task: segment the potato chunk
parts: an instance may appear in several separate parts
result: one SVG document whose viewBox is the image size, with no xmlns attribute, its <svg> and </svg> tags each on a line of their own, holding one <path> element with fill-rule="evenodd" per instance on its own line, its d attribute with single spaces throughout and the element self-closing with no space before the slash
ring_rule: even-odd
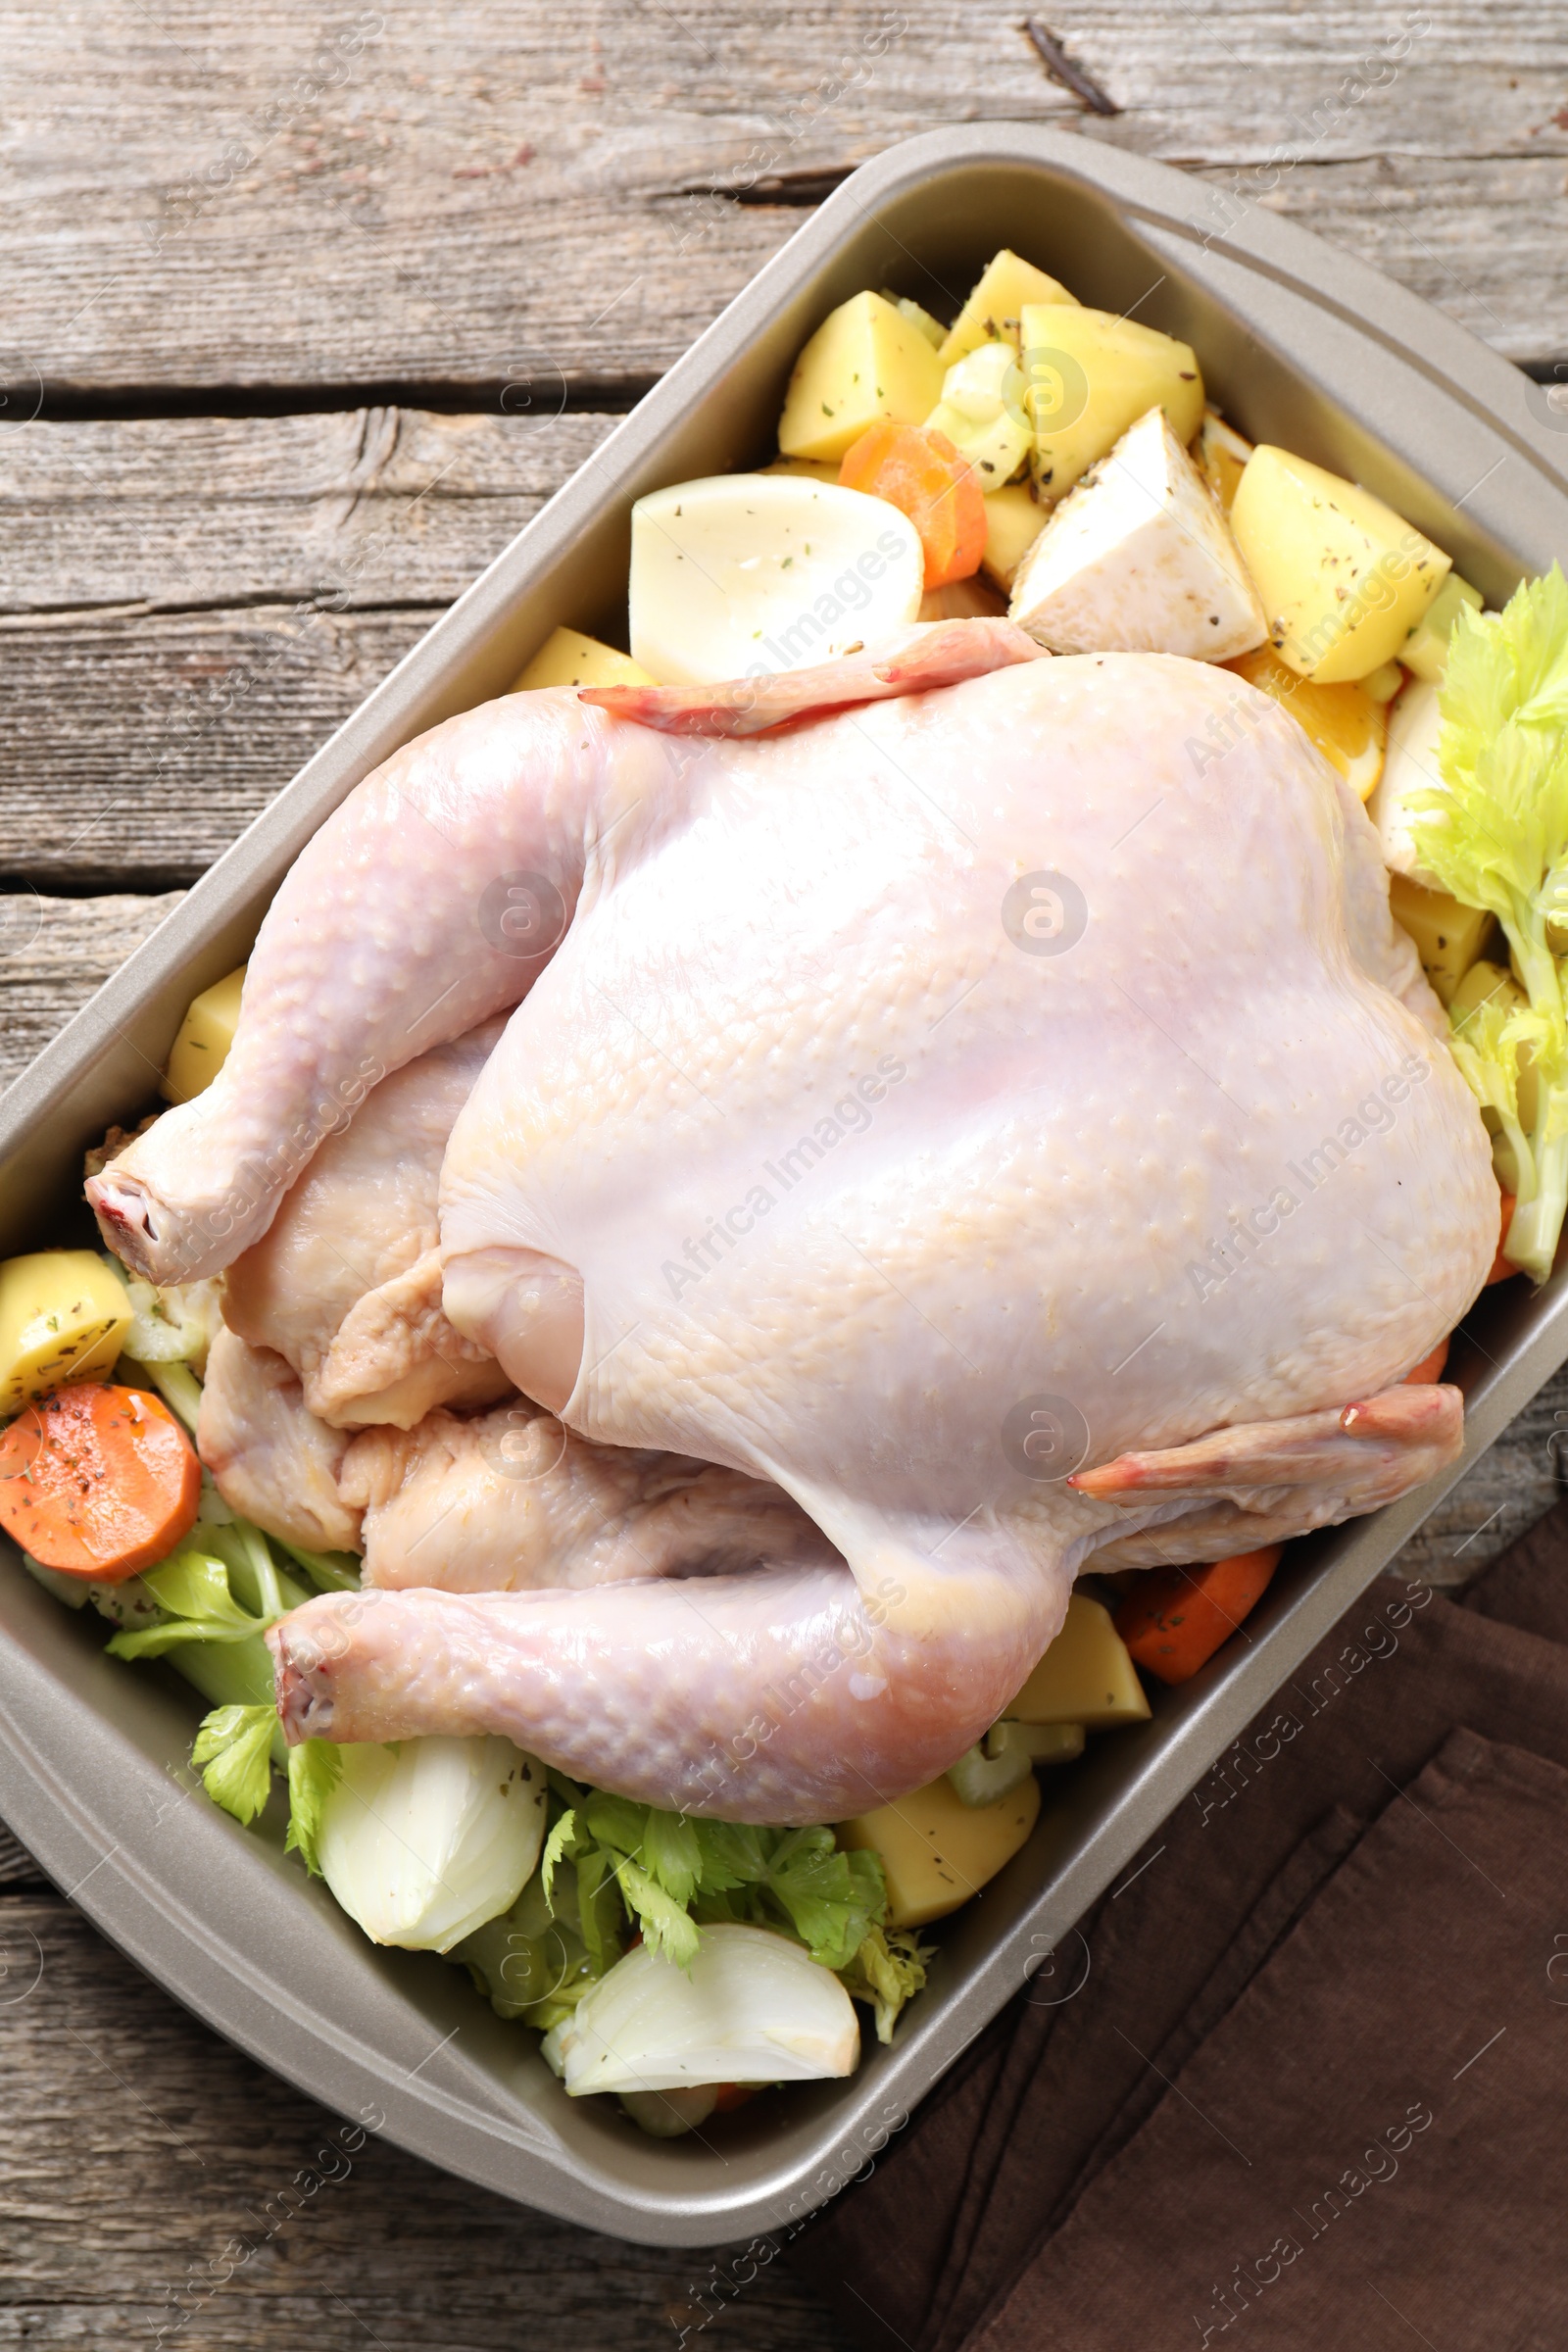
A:
<svg viewBox="0 0 1568 2352">
<path fill-rule="evenodd" d="M 1088 1594 L 1076 1592 L 1070 1597 L 1064 1625 L 1005 1712 L 1006 1720 L 1035 1725 L 1070 1724 L 1098 1730 L 1148 1718 L 1152 1710 L 1132 1660 L 1115 1628 L 1108 1609 Z"/>
<path fill-rule="evenodd" d="M 1048 513 L 1037 501 L 1031 484 L 1025 480 L 992 492 L 985 497 L 987 535 L 981 568 L 1004 591 L 1011 588 L 1019 564 L 1042 532 Z"/>
<path fill-rule="evenodd" d="M 1444 1005 L 1450 1005 L 1459 985 L 1479 957 L 1494 926 L 1492 912 L 1468 906 L 1441 890 L 1425 888 L 1405 874 L 1395 872 L 1390 876 L 1390 906 L 1395 919 L 1412 940 L 1428 981 Z"/>
<path fill-rule="evenodd" d="M 943 365 L 927 337 L 883 296 L 868 292 L 855 296 L 832 313 L 803 349 L 793 371 L 777 435 L 782 455 L 825 461 L 839 460 L 870 425 L 885 417 L 904 424 L 921 424 L 942 396 Z"/>
<path fill-rule="evenodd" d="M 514 692 L 565 685 L 596 687 L 614 685 L 651 685 L 660 683 L 629 656 L 570 627 L 558 626 L 520 672 L 509 691 Z"/>
<path fill-rule="evenodd" d="M 160 1087 L 169 1102 L 178 1103 L 196 1097 L 210 1085 L 226 1059 L 236 1030 L 246 967 L 242 965 L 191 1000 L 171 1052 Z"/>
<path fill-rule="evenodd" d="M 1268 633 L 1265 615 L 1221 514 L 1160 408 L 1153 407 L 1129 428 L 1110 455 L 1058 505 L 1017 570 L 1009 617 L 1050 650 L 1065 653 L 1104 651 L 1156 652 L 1219 662 L 1261 644 Z"/>
<path fill-rule="evenodd" d="M 882 1855 L 889 1900 L 888 1925 L 896 1928 L 923 1926 L 958 1908 L 994 1877 L 1027 1840 L 1040 1811 L 1040 1787 L 1031 1772 L 1019 1785 L 989 1804 L 966 1805 L 945 1776 L 921 1790 L 841 1824 L 836 1832 L 840 1845 L 850 1850 L 870 1848 Z"/>
<path fill-rule="evenodd" d="M 131 1321 L 131 1305 L 124 1286 L 96 1253 L 85 1250 L 51 1250 L 16 1257 L 0 1265 L 0 1417 L 7 1417 L 70 1383 L 105 1375 L 113 1368 Z"/>
<path fill-rule="evenodd" d="M 1106 456 L 1130 426 L 1153 407 L 1163 407 L 1178 442 L 1190 443 L 1201 420 L 1205 396 L 1197 359 L 1190 346 L 1139 322 L 1086 308 L 1025 307 L 1020 361 L 1025 375 L 1036 439 L 1030 466 L 1041 499 L 1060 500 L 1095 461 Z"/>
<path fill-rule="evenodd" d="M 1019 347 L 1022 316 L 1025 305 L 1077 305 L 1076 298 L 1053 277 L 1004 247 L 993 258 L 974 287 L 939 351 L 943 367 L 950 368 L 985 341 L 1003 340 Z"/>
<path fill-rule="evenodd" d="M 1277 447 L 1260 444 L 1249 462 L 1231 507 L 1232 529 L 1269 618 L 1271 640 L 1284 661 L 1300 674 L 1325 684 L 1362 679 L 1398 653 L 1433 602 L 1450 568 L 1450 559 L 1373 494 Z"/>
</svg>

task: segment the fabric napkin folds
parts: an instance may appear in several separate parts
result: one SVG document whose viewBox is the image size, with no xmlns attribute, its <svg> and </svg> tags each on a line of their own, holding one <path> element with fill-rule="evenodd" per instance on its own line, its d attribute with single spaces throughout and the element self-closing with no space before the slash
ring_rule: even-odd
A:
<svg viewBox="0 0 1568 2352">
<path fill-rule="evenodd" d="M 1054 1977 L 1035 1980 L 977 2040 L 866 2180 L 828 2208 L 792 2250 L 869 2352 L 1132 2352 L 1133 2346 L 1434 2347 L 1434 2352 L 1560 2352 L 1568 2333 L 1568 1505 L 1559 1506 L 1456 1604 L 1423 1586 L 1383 1579 L 1287 1685 L 1056 1953 Z"/>
</svg>

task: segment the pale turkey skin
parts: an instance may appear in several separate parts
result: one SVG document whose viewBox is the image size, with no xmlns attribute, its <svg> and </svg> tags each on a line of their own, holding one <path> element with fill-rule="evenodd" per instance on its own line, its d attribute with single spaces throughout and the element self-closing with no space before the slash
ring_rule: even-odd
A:
<svg viewBox="0 0 1568 2352">
<path fill-rule="evenodd" d="M 1490 1269 L 1498 1216 L 1487 1136 L 1473 1100 L 1437 1039 L 1442 1017 L 1391 917 L 1368 820 L 1286 714 L 1226 673 L 1165 657 L 1105 655 L 1028 663 L 753 740 L 689 744 L 661 770 L 647 729 L 628 725 L 622 819 L 585 848 L 571 929 L 507 1030 L 454 1129 L 441 1179 L 446 1313 L 584 1436 L 707 1458 L 777 1483 L 801 1503 L 849 1563 L 568 1594 L 341 1596 L 311 1602 L 274 1634 L 289 1732 L 362 1739 L 498 1729 L 568 1770 L 660 1803 L 746 1819 L 824 1819 L 929 1780 L 999 1714 L 1059 1624 L 1073 1574 L 1095 1553 L 1144 1557 L 1169 1525 L 1173 1558 L 1208 1556 L 1367 1508 L 1454 1458 L 1460 1399 L 1439 1390 L 1406 1430 L 1396 1409 L 1364 1420 L 1365 1458 L 1315 1418 L 1387 1391 L 1460 1318 Z M 1078 1492 L 1066 1473 L 1234 1430 L 1247 1441 L 1152 1494 Z M 1049 874 L 1070 933 L 1059 953 L 1034 953 L 1029 877 Z M 1306 1419 L 1312 1476 L 1281 1484 L 1266 1424 Z M 1041 1398 L 1068 1438 L 1045 1462 L 1024 1448 Z M 783 1694 L 830 1658 L 805 1702 Z"/>
<path fill-rule="evenodd" d="M 250 1344 L 282 1354 L 300 1378 L 307 1409 L 332 1427 L 350 1429 L 383 1423 L 410 1430 L 436 1406 L 490 1404 L 510 1393 L 511 1384 L 494 1360 L 452 1329 L 442 1312 L 437 1213 L 439 1172 L 452 1124 L 502 1032 L 494 1020 L 419 1057 L 375 1086 L 351 1125 L 329 1136 L 291 1188 L 266 1234 L 229 1267 L 223 1295 L 224 1322 Z"/>
<path fill-rule="evenodd" d="M 782 1486 L 848 1565 L 776 1560 L 760 1521 L 755 1568 L 562 1592 L 381 1592 L 317 1599 L 272 1632 L 288 1731 L 354 1740 L 492 1729 L 600 1786 L 745 1820 L 825 1819 L 929 1780 L 1000 1713 L 1056 1629 L 1077 1568 L 1167 1529 L 1188 1560 L 1368 1507 L 1454 1458 L 1461 1399 L 1431 1389 L 1412 1409 L 1382 1395 L 1459 1318 L 1492 1262 L 1497 1200 L 1480 1113 L 1435 1036 L 1436 1008 L 1389 914 L 1368 821 L 1285 712 L 1208 665 L 1145 655 L 1033 661 L 1004 623 L 968 622 L 939 648 L 951 684 L 743 739 L 682 740 L 552 689 L 450 720 L 369 777 L 301 856 L 257 940 L 236 1045 L 216 1085 L 134 1142 L 88 1189 L 111 1243 L 155 1277 L 210 1272 L 265 1234 L 284 1191 L 380 1078 L 521 1000 L 452 1133 L 441 1180 L 442 1304 L 450 1321 L 584 1438 L 702 1458 Z M 876 662 L 824 682 L 825 703 L 888 687 Z M 523 938 L 494 898 L 525 871 Z M 1106 1471 L 1101 1494 L 1068 1483 L 1079 1464 Z"/>
</svg>

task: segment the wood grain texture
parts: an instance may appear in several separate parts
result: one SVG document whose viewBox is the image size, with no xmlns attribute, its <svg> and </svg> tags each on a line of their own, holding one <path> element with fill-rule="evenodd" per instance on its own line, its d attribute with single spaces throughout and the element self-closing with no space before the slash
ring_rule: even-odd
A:
<svg viewBox="0 0 1568 2352">
<path fill-rule="evenodd" d="M 181 893 L 150 897 L 120 893 L 93 899 L 52 899 L 28 890 L 0 894 L 0 1090 L 11 1083 L 74 1013 L 78 1010 L 177 903 Z"/>
<path fill-rule="evenodd" d="M 132 883 L 149 890 L 195 879 L 596 446 L 613 419 L 595 415 L 532 420 L 373 410 L 290 416 L 38 423 L 0 440 L 0 736 L 9 751 L 0 787 L 0 871 L 49 890 Z"/>
<path fill-rule="evenodd" d="M 772 2261 L 728 2305 L 696 2300 L 719 2253 L 652 2252 L 524 2211 L 369 2137 L 264 2073 L 167 1999 L 58 1896 L 0 1895 L 0 2208 L 7 2251 L 0 2282 L 0 2341 L 34 2346 L 180 2345 L 184 2352 L 672 2352 L 688 2324 L 687 2345 L 715 2352 L 850 2352 L 810 2291 Z"/>
<path fill-rule="evenodd" d="M 677 11 L 591 0 L 569 12 L 547 0 L 451 10 L 434 1 L 333 15 L 297 0 L 170 0 L 155 13 L 130 0 L 21 0 L 8 14 L 8 61 L 27 99 L 25 116 L 0 143 L 0 234 L 19 407 L 34 374 L 65 394 L 139 386 L 455 384 L 488 397 L 511 379 L 582 388 L 662 371 L 796 224 L 798 211 L 703 193 L 814 186 L 916 129 L 984 118 L 1051 122 L 1218 176 L 1284 165 L 1273 199 L 1415 284 L 1518 356 L 1568 346 L 1563 52 L 1553 12 L 1430 4 L 1288 10 L 1257 0 L 1195 10 L 1183 0 L 1078 0 L 1054 26 L 1124 111 L 1092 122 L 1045 73 L 1005 0 L 806 0 L 788 9 L 696 0 Z"/>
<path fill-rule="evenodd" d="M 1563 6 L 1279 6 L 1276 0 L 1074 0 L 1046 19 L 1124 112 L 1094 123 L 1045 74 L 1004 0 L 805 0 L 787 10 L 739 1 L 420 0 L 337 14 L 307 0 L 16 0 L 5 16 L 9 105 L 0 132 L 0 874 L 28 880 L 0 899 L 0 1084 L 74 1009 L 600 438 L 618 410 L 676 357 L 848 169 L 912 130 L 984 118 L 1052 122 L 1157 158 L 1294 217 L 1403 281 L 1514 357 L 1568 352 L 1568 97 Z M 0 2342 L 90 2347 L 157 2339 L 198 2352 L 467 2352 L 679 2346 L 710 2258 L 652 2255 L 512 2208 L 372 2140 L 283 2228 L 278 2201 L 335 2124 L 196 2025 L 98 1937 L 0 1833 Z M 1556 1498 L 1568 1374 L 1552 1382 L 1404 1550 L 1406 1572 L 1461 1582 Z M 719 2352 L 841 2352 L 835 2324 L 774 2264 L 686 2344 Z M 171 414 L 259 405 L 318 414 Z M 66 422 L 31 421 L 46 384 Z M 229 2244 L 252 2248 L 209 2295 Z"/>
</svg>

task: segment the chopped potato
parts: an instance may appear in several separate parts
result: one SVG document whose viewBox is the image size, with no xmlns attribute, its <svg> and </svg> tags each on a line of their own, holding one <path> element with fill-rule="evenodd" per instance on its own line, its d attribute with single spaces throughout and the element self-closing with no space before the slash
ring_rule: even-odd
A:
<svg viewBox="0 0 1568 2352">
<path fill-rule="evenodd" d="M 1219 662 L 1263 642 L 1267 621 L 1222 514 L 1159 406 L 1133 422 L 1104 461 L 1090 471 L 1057 507 L 1017 569 L 1010 609 L 1010 619 L 1050 650 L 1069 654 L 1102 651 L 1153 652 Z"/>
<path fill-rule="evenodd" d="M 1037 501 L 1032 485 L 1026 481 L 1005 486 L 985 496 L 987 535 L 981 568 L 1004 590 L 1010 590 L 1020 563 L 1044 527 L 1048 513 Z"/>
<path fill-rule="evenodd" d="M 1076 298 L 1048 273 L 1026 262 L 1007 249 L 1001 250 L 987 266 L 939 350 L 944 368 L 949 368 L 985 341 L 1004 340 L 1016 349 L 1020 343 L 1022 315 L 1025 305 L 1061 305 L 1077 307 Z"/>
<path fill-rule="evenodd" d="M 1252 453 L 1253 445 L 1227 423 L 1213 408 L 1205 410 L 1194 451 L 1196 460 L 1208 487 L 1228 516 L 1244 468 Z"/>
<path fill-rule="evenodd" d="M 175 1104 L 192 1099 L 209 1087 L 227 1057 L 237 1025 L 246 967 L 242 965 L 198 995 L 189 1005 L 177 1033 L 163 1077 L 161 1090 L 167 1100 Z"/>
<path fill-rule="evenodd" d="M 1482 593 L 1459 575 L 1450 571 L 1421 620 L 1417 623 L 1398 650 L 1398 661 L 1419 679 L 1435 683 L 1441 681 L 1446 667 L 1448 639 L 1462 608 L 1480 612 L 1483 602 Z"/>
<path fill-rule="evenodd" d="M 1238 658 L 1227 665 L 1288 710 L 1319 750 L 1365 803 L 1377 787 L 1383 768 L 1388 728 L 1388 710 L 1359 683 L 1324 686 L 1302 678 L 1280 659 L 1270 646 L 1261 645 Z"/>
<path fill-rule="evenodd" d="M 869 1848 L 881 1854 L 889 1900 L 888 1927 L 920 1927 L 953 1912 L 981 1889 L 1025 1843 L 1040 1813 L 1039 1784 L 1030 1772 L 1016 1788 L 986 1805 L 966 1805 L 945 1776 L 919 1791 L 839 1825 L 837 1835 L 840 1845 L 851 1850 Z"/>
<path fill-rule="evenodd" d="M 1192 347 L 1137 321 L 1087 308 L 1030 305 L 1024 310 L 1021 359 L 1036 438 L 1030 466 L 1042 499 L 1059 501 L 1096 460 L 1105 457 L 1133 423 L 1152 408 L 1163 407 L 1178 441 L 1190 443 L 1203 415 L 1203 385 Z"/>
<path fill-rule="evenodd" d="M 660 683 L 629 656 L 574 629 L 559 625 L 516 677 L 510 691 L 516 692 L 565 685 L 598 687 L 613 685 L 651 685 Z"/>
<path fill-rule="evenodd" d="M 884 418 L 920 425 L 941 397 L 944 369 L 936 352 L 921 331 L 879 294 L 858 294 L 833 312 L 805 346 L 795 366 L 777 432 L 782 455 L 824 461 L 839 460 L 870 425 Z"/>
<path fill-rule="evenodd" d="M 1362 679 L 1399 652 L 1438 595 L 1451 560 L 1373 494 L 1277 447 L 1260 445 L 1250 460 L 1232 504 L 1231 524 L 1269 616 L 1271 640 L 1287 664 L 1323 685 Z"/>
<path fill-rule="evenodd" d="M 1444 1005 L 1449 1004 L 1460 983 L 1477 960 L 1490 936 L 1495 919 L 1490 911 L 1468 907 L 1445 892 L 1424 887 L 1405 874 L 1395 872 L 1390 875 L 1390 906 L 1396 920 L 1413 941 L 1427 979 Z"/>
<path fill-rule="evenodd" d="M 1086 1593 L 1074 1592 L 1069 1601 L 1064 1625 L 1005 1712 L 1006 1720 L 1032 1725 L 1081 1725 L 1093 1731 L 1147 1718 L 1152 1710 L 1134 1665 L 1105 1606 Z"/>
<path fill-rule="evenodd" d="M 15 1257 L 0 1265 L 0 1416 L 9 1416 L 70 1383 L 105 1375 L 113 1368 L 131 1321 L 131 1305 L 124 1286 L 100 1255 L 88 1250 L 51 1250 Z"/>
</svg>

